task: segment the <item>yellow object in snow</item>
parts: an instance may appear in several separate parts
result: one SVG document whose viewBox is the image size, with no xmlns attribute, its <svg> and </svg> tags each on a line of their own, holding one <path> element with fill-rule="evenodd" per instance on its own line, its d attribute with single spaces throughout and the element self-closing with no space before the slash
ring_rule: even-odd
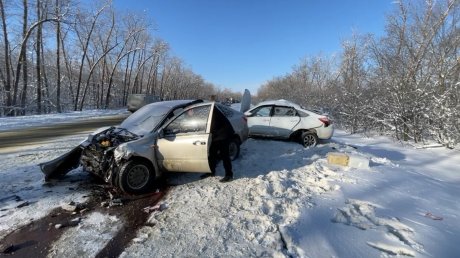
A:
<svg viewBox="0 0 460 258">
<path fill-rule="evenodd" d="M 347 166 L 349 162 L 349 157 L 348 155 L 344 153 L 335 152 L 331 152 L 327 154 L 327 160 L 329 164 L 333 164 L 338 165 Z"/>
</svg>

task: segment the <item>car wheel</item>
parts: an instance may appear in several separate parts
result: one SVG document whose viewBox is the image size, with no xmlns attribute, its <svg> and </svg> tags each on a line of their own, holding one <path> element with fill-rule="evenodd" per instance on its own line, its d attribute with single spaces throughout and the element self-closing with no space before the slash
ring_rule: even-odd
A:
<svg viewBox="0 0 460 258">
<path fill-rule="evenodd" d="M 301 143 L 305 148 L 312 147 L 316 146 L 318 142 L 318 138 L 316 134 L 311 132 L 303 132 L 301 136 Z"/>
<path fill-rule="evenodd" d="M 239 155 L 240 149 L 240 145 L 237 139 L 232 139 L 229 144 L 229 154 L 230 158 L 232 161 L 237 159 Z"/>
<path fill-rule="evenodd" d="M 140 160 L 131 160 L 122 165 L 120 169 L 118 177 L 118 184 L 120 188 L 123 192 L 136 194 L 140 193 L 144 193 L 150 190 L 155 177 L 154 169 L 152 167 L 148 162 Z"/>
</svg>

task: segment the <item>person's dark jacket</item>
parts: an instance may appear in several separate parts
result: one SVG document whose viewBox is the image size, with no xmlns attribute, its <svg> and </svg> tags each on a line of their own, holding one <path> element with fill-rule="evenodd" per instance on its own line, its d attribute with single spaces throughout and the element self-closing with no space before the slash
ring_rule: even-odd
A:
<svg viewBox="0 0 460 258">
<path fill-rule="evenodd" d="M 213 141 L 217 141 L 231 138 L 234 134 L 234 130 L 230 122 L 222 113 L 219 109 L 215 107 L 214 110 L 213 114 L 213 118 L 211 128 L 212 137 Z"/>
</svg>

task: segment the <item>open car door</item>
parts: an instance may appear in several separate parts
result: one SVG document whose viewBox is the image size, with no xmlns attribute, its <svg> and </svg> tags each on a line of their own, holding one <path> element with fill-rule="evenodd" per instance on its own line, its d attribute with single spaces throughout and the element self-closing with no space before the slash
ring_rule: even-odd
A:
<svg viewBox="0 0 460 258">
<path fill-rule="evenodd" d="M 211 102 L 188 109 L 178 116 L 163 128 L 162 137 L 157 140 L 157 159 L 160 166 L 167 171 L 172 172 L 193 172 L 210 173 L 211 171 L 209 166 L 208 157 L 209 146 L 211 142 L 211 121 L 214 108 L 214 102 Z"/>
</svg>

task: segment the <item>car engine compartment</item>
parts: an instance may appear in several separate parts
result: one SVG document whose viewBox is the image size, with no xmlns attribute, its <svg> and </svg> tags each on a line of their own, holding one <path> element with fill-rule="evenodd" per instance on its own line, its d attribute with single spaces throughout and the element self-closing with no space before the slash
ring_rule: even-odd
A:
<svg viewBox="0 0 460 258">
<path fill-rule="evenodd" d="M 84 170 L 97 176 L 105 180 L 105 182 L 113 184 L 114 183 L 112 179 L 116 168 L 116 165 L 114 161 L 114 151 L 120 144 L 138 139 L 141 137 L 123 128 L 111 127 L 103 131 L 94 135 L 81 145 L 82 151 L 80 162 Z"/>
</svg>

